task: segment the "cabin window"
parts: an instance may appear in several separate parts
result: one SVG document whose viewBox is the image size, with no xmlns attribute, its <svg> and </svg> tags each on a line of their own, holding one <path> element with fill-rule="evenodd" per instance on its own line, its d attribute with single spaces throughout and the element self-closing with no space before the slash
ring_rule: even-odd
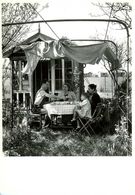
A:
<svg viewBox="0 0 135 195">
<path fill-rule="evenodd" d="M 28 81 L 28 74 L 22 74 L 22 80 L 24 81 Z M 25 66 L 26 65 L 26 61 L 21 61 L 21 69 L 22 71 Z"/>
<path fill-rule="evenodd" d="M 14 61 L 13 68 L 13 84 L 14 90 L 19 90 L 20 81 L 19 78 L 19 61 Z"/>
<path fill-rule="evenodd" d="M 19 107 L 23 107 L 23 93 L 19 93 Z"/>
<path fill-rule="evenodd" d="M 72 84 L 72 78 L 73 80 L 72 71 L 72 62 L 71 60 L 66 58 L 67 59 L 55 59 L 47 61 L 43 61 L 43 69 L 40 68 L 41 63 L 38 63 L 38 65 L 35 70 L 33 75 L 33 81 L 34 97 L 39 87 L 40 89 L 42 79 L 44 78 L 48 79 L 48 80 L 50 84 L 50 91 L 54 92 L 52 93 L 58 93 L 61 89 L 62 91 L 62 86 L 65 82 L 66 83 Z M 39 68 L 39 72 L 38 70 Z"/>
<path fill-rule="evenodd" d="M 17 105 L 17 94 L 15 92 L 13 95 L 13 106 L 16 107 Z"/>
<path fill-rule="evenodd" d="M 50 91 L 52 91 L 52 87 L 51 76 L 51 64 L 48 68 L 48 79 L 50 86 Z"/>
<path fill-rule="evenodd" d="M 65 59 L 65 83 L 70 83 L 68 84 L 72 85 L 72 61 L 68 59 Z"/>
<path fill-rule="evenodd" d="M 57 59 L 59 60 L 55 60 L 55 89 L 57 90 L 61 90 L 62 88 L 62 63 L 61 59 Z"/>
<path fill-rule="evenodd" d="M 30 106 L 30 94 L 29 93 L 25 93 L 25 106 L 28 107 Z"/>
</svg>

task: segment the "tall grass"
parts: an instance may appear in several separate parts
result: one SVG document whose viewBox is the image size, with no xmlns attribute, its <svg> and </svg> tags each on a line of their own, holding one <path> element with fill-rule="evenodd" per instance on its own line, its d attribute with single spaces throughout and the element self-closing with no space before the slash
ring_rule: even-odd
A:
<svg viewBox="0 0 135 195">
<path fill-rule="evenodd" d="M 126 126 L 126 122 L 124 117 L 122 117 L 120 124 L 116 125 L 115 132 L 117 132 L 113 135 L 103 135 L 101 136 L 97 135 L 89 137 L 89 136 L 79 134 L 73 131 L 67 132 L 63 130 L 59 131 L 53 131 L 52 129 L 46 128 L 40 129 L 42 130 L 38 132 L 33 129 L 32 132 L 30 129 L 26 130 L 22 129 L 15 129 L 11 132 L 3 135 L 3 149 L 5 156 L 128 156 L 132 155 L 132 144 L 131 135 L 129 135 Z"/>
</svg>

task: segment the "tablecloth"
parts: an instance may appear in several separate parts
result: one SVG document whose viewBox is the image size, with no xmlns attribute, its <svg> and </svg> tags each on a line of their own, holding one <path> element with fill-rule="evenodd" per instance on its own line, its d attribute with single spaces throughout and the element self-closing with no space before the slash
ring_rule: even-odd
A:
<svg viewBox="0 0 135 195">
<path fill-rule="evenodd" d="M 68 103 L 64 102 L 58 103 L 59 102 L 55 103 L 46 104 L 43 106 L 45 110 L 46 109 L 48 113 L 49 118 L 50 117 L 52 117 L 50 116 L 54 114 L 59 115 L 69 115 L 73 114 L 73 111 L 76 105 L 75 103 Z"/>
</svg>

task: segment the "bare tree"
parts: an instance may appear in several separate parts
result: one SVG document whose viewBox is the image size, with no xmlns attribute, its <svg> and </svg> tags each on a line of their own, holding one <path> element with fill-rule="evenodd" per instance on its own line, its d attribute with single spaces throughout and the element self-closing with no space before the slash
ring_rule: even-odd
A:
<svg viewBox="0 0 135 195">
<path fill-rule="evenodd" d="M 132 6 L 127 2 L 121 3 L 115 2 L 109 3 L 111 2 L 107 2 L 103 4 L 101 3 L 91 3 L 95 6 L 101 11 L 101 15 L 104 16 L 103 15 L 111 19 L 115 19 L 119 21 L 120 20 L 124 21 L 129 29 L 129 33 L 132 28 L 131 24 L 132 22 L 131 14 L 132 10 Z M 123 67 L 124 65 L 125 63 L 126 65 L 127 57 L 127 53 L 126 42 L 122 43 L 121 44 L 117 42 L 118 52 L 118 57 L 120 62 Z M 128 58 L 130 65 L 131 63 L 131 46 L 129 49 L 130 53 L 129 54 L 129 60 Z M 125 28 L 121 24 L 119 29 L 115 29 L 116 31 L 118 30 L 122 30 Z M 105 36 L 109 39 L 111 38 L 109 35 Z M 96 14 L 96 18 L 97 17 L 101 16 L 98 14 Z M 93 15 L 92 13 L 89 15 Z M 116 42 L 116 40 L 113 41 Z M 131 43 L 131 38 L 130 41 Z"/>
<path fill-rule="evenodd" d="M 133 28 L 131 26 L 132 18 L 131 20 L 131 15 L 132 7 L 128 2 L 122 3 L 117 3 L 119 2 L 113 3 L 107 2 L 103 4 L 101 3 L 91 3 L 95 6 L 99 8 L 102 12 L 99 16 L 99 14 L 96 14 L 96 17 L 98 16 L 99 17 L 105 15 L 103 16 L 108 16 L 109 19 L 110 16 L 110 12 L 112 12 L 111 15 L 111 19 L 123 20 L 126 24 L 129 29 Z M 91 12 L 90 14 L 91 16 L 95 16 Z M 121 29 L 123 29 L 123 27 L 121 24 Z"/>
<path fill-rule="evenodd" d="M 2 3 L 2 23 L 4 24 L 9 23 L 24 22 L 31 21 L 37 16 L 37 12 L 35 10 L 36 9 L 39 7 L 39 4 L 35 3 L 31 5 L 32 4 L 26 3 L 17 3 L 13 4 L 9 3 Z M 11 47 L 12 45 L 12 47 L 22 40 L 23 36 L 27 33 L 30 27 L 30 25 L 28 25 L 24 24 L 26 25 L 22 25 L 6 26 L 2 27 L 2 47 L 3 51 L 5 51 Z M 44 9 L 49 7 L 49 5 L 47 2 L 44 6 L 40 6 L 43 7 L 39 9 L 42 9 L 38 11 L 39 12 Z"/>
</svg>

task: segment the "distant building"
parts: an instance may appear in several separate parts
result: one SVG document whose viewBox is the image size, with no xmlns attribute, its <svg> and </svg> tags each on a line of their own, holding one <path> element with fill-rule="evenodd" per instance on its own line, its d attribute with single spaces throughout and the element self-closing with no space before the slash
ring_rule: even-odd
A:
<svg viewBox="0 0 135 195">
<path fill-rule="evenodd" d="M 109 74 L 106 72 L 101 72 L 100 77 L 109 77 Z"/>
<path fill-rule="evenodd" d="M 97 78 L 94 74 L 90 74 L 88 73 L 84 75 L 84 82 L 85 90 L 89 89 L 88 88 L 88 85 L 92 83 L 96 84 L 97 85 L 97 89 L 98 93 L 102 96 L 100 97 L 113 97 L 115 88 L 115 84 L 114 81 L 109 74 L 110 73 L 105 72 L 101 72 Z M 119 84 L 123 82 L 126 79 L 125 74 L 124 72 L 118 72 L 118 82 Z M 89 76 L 90 75 L 92 76 Z"/>
<path fill-rule="evenodd" d="M 87 77 L 92 77 L 93 75 L 93 73 L 91 72 L 87 73 L 85 73 L 84 76 Z"/>
</svg>

